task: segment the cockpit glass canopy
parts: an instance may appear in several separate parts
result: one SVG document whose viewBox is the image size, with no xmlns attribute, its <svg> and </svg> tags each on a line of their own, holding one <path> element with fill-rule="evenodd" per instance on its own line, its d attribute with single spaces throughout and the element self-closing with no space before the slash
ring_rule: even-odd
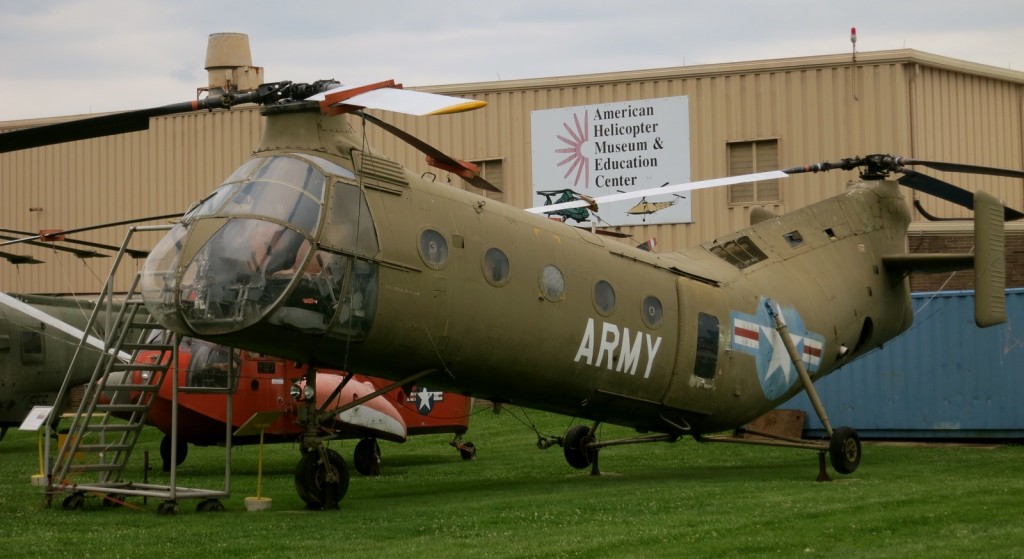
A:
<svg viewBox="0 0 1024 559">
<path fill-rule="evenodd" d="M 147 260 L 142 279 L 143 297 L 152 314 L 165 325 L 182 332 L 217 335 L 238 331 L 266 318 L 269 323 L 308 333 L 327 333 L 364 336 L 371 323 L 376 300 L 377 263 L 362 260 L 376 256 L 379 247 L 367 202 L 351 171 L 314 154 L 292 154 L 256 157 L 243 164 L 220 187 L 188 211 L 180 223 L 154 249 Z"/>
</svg>

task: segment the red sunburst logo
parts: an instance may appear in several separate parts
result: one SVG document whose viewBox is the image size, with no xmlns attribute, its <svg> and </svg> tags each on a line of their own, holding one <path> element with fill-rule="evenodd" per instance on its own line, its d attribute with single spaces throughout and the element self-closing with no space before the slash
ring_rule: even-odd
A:
<svg viewBox="0 0 1024 559">
<path fill-rule="evenodd" d="M 573 180 L 574 187 L 579 187 L 581 178 L 584 178 L 584 188 L 589 187 L 589 159 L 583 152 L 583 146 L 589 139 L 589 110 L 584 112 L 583 121 L 581 125 L 578 113 L 574 113 L 573 118 L 574 130 L 567 121 L 563 125 L 569 137 L 558 134 L 558 139 L 568 147 L 555 149 L 556 153 L 569 155 L 558 163 L 558 167 L 569 166 L 562 178 L 568 178 L 575 172 Z"/>
</svg>

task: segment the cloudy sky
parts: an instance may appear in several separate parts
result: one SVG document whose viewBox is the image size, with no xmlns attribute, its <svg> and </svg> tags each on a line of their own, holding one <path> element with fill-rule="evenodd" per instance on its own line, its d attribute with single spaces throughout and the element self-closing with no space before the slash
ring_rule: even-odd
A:
<svg viewBox="0 0 1024 559">
<path fill-rule="evenodd" d="M 321 0 L 228 2 L 205 0 L 2 0 L 0 12 L 0 121 L 143 108 L 191 99 L 207 81 L 204 65 L 207 37 L 214 32 L 239 32 L 249 34 L 254 65 L 264 67 L 266 81 L 310 81 L 328 77 L 351 85 L 391 79 L 413 86 L 516 79 L 851 52 L 850 27 L 857 27 L 859 52 L 908 48 L 1024 72 L 1024 3 L 1019 0 L 980 0 L 954 3 L 929 0 L 705 0 L 700 2 L 685 0 L 450 0 Z"/>
</svg>

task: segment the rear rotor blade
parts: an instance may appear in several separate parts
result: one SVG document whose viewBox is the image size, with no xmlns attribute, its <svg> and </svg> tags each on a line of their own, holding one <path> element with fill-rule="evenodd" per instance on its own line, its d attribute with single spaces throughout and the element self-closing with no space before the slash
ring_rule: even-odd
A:
<svg viewBox="0 0 1024 559">
<path fill-rule="evenodd" d="M 968 209 L 974 210 L 974 194 L 967 190 L 932 177 L 910 170 L 904 170 L 904 174 L 897 180 L 900 184 L 921 192 L 937 197 Z M 1024 214 L 1007 207 L 1004 214 L 1005 220 L 1010 221 L 1024 218 Z"/>
<path fill-rule="evenodd" d="M 462 162 L 451 157 L 413 135 L 370 114 L 359 111 L 358 116 L 376 125 L 397 137 L 423 153 L 429 158 L 440 165 L 430 164 L 455 172 L 473 186 L 480 189 L 499 193 L 503 191 L 466 167 Z"/>
<path fill-rule="evenodd" d="M 921 165 L 940 171 L 998 176 L 1024 179 L 1024 171 L 1005 169 L 983 166 L 953 163 L 905 158 L 898 158 L 897 161 L 903 165 Z"/>
</svg>

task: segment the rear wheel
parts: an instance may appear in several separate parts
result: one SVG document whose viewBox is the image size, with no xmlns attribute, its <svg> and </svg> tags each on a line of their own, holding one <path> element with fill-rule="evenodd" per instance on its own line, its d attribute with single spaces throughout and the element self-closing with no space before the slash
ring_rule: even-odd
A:
<svg viewBox="0 0 1024 559">
<path fill-rule="evenodd" d="M 354 452 L 354 465 L 357 472 L 363 475 L 370 476 L 380 476 L 381 454 L 380 447 L 375 438 L 367 438 L 359 441 L 356 446 Z"/>
<path fill-rule="evenodd" d="M 170 472 L 171 456 L 171 446 L 172 444 L 170 435 L 165 434 L 161 440 L 160 447 L 160 453 L 163 464 L 163 472 Z M 188 443 L 179 439 L 177 444 L 176 461 L 176 466 L 180 466 L 186 459 L 188 452 Z"/>
<path fill-rule="evenodd" d="M 836 471 L 841 474 L 851 474 L 858 468 L 861 457 L 861 445 L 859 437 L 854 429 L 847 427 L 841 427 L 834 430 L 830 440 L 830 446 L 829 451 L 831 464 Z"/>
</svg>

